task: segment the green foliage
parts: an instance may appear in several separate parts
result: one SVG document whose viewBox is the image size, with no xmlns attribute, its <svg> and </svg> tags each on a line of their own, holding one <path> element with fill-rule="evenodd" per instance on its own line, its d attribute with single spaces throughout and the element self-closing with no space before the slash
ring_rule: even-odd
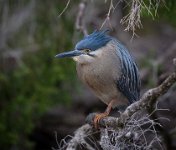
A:
<svg viewBox="0 0 176 150">
<path fill-rule="evenodd" d="M 12 49 L 19 47 L 22 49 L 26 50 L 20 62 L 16 61 L 18 65 L 13 68 L 9 69 L 8 65 L 0 66 L 0 137 L 0 145 L 1 149 L 10 149 L 14 148 L 21 149 L 30 149 L 32 145 L 28 140 L 28 136 L 31 132 L 35 124 L 41 115 L 49 108 L 60 103 L 68 104 L 70 99 L 68 92 L 73 87 L 75 76 L 74 65 L 72 61 L 59 60 L 53 57 L 60 51 L 69 50 L 72 46 L 71 39 L 73 31 L 72 28 L 74 24 L 70 21 L 66 20 L 64 16 L 62 20 L 57 18 L 59 10 L 63 9 L 64 4 L 58 1 L 37 1 L 35 7 L 34 17 L 21 28 L 8 42 L 8 46 Z M 35 25 L 35 31 L 31 40 L 27 38 L 31 25 Z M 16 8 L 12 4 L 11 8 Z M 29 50 L 29 45 L 31 45 Z"/>
<path fill-rule="evenodd" d="M 160 1 L 157 2 L 158 1 L 153 1 L 153 2 L 152 6 L 147 9 L 144 7 L 142 10 L 142 16 L 143 18 L 147 18 L 151 19 L 152 16 L 152 19 L 167 21 L 168 22 L 175 26 L 176 26 L 176 18 L 175 20 L 176 12 L 176 1 L 174 0 L 164 0 L 166 1 L 161 1 L 159 2 L 161 3 L 157 3 Z M 144 1 L 146 5 L 146 6 L 150 6 L 149 5 L 151 1 L 146 0 Z M 150 11 L 150 12 L 148 11 L 149 9 Z"/>
<path fill-rule="evenodd" d="M 167 0 L 166 2 L 165 0 L 165 5 L 163 5 L 160 7 L 159 8 L 158 13 L 160 18 L 162 18 L 166 21 L 170 22 L 172 25 L 176 26 L 176 18 L 175 20 L 176 12 L 176 1 L 174 0 Z"/>
</svg>

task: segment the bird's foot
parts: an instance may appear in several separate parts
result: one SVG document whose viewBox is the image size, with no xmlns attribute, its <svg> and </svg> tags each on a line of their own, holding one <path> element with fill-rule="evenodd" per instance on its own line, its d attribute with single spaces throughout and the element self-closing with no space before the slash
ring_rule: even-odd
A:
<svg viewBox="0 0 176 150">
<path fill-rule="evenodd" d="M 94 126 L 97 130 L 99 127 L 99 123 L 101 119 L 107 117 L 109 114 L 107 112 L 103 112 L 105 113 L 96 114 L 94 118 Z"/>
</svg>

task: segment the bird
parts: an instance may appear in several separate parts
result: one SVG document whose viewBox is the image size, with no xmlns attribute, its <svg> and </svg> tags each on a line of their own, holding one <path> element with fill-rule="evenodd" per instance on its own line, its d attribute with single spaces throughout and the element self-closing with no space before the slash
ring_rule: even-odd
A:
<svg viewBox="0 0 176 150">
<path fill-rule="evenodd" d="M 90 88 L 95 95 L 96 96 L 107 105 L 105 112 L 97 114 L 94 118 L 94 125 L 97 129 L 100 119 L 108 116 L 112 109 L 124 106 L 126 107 L 138 100 L 140 96 L 140 80 L 139 71 L 137 66 L 133 58 L 128 50 L 120 41 L 113 37 L 107 34 L 109 30 L 95 30 L 94 32 L 86 36 L 76 44 L 75 49 L 70 51 L 59 53 L 54 57 L 59 58 L 71 57 L 76 62 L 76 66 L 77 74 L 81 81 Z"/>
</svg>

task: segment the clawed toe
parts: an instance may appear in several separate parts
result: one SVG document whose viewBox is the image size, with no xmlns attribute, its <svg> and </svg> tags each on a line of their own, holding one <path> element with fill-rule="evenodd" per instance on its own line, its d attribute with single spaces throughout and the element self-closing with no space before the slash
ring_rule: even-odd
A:
<svg viewBox="0 0 176 150">
<path fill-rule="evenodd" d="M 94 118 L 94 126 L 97 130 L 99 127 L 99 123 L 102 118 L 104 118 L 108 116 L 108 113 L 105 112 L 105 113 L 96 114 Z"/>
</svg>

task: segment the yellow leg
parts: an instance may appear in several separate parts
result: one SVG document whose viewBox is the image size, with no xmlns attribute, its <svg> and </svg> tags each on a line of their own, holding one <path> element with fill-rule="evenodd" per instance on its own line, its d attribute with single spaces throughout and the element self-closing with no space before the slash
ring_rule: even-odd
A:
<svg viewBox="0 0 176 150">
<path fill-rule="evenodd" d="M 94 119 L 94 125 L 96 129 L 98 129 L 98 125 L 100 121 L 100 119 L 104 118 L 108 116 L 111 110 L 115 100 L 114 100 L 110 101 L 110 102 L 107 107 L 104 113 L 97 114 Z"/>
</svg>

